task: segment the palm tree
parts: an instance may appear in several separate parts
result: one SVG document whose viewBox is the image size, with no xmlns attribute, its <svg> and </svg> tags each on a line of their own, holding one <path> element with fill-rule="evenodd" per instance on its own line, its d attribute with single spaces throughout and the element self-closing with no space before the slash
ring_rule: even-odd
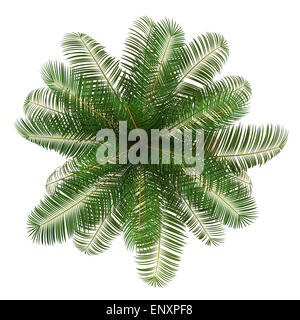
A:
<svg viewBox="0 0 300 320">
<path fill-rule="evenodd" d="M 228 56 L 228 46 L 223 36 L 215 33 L 204 34 L 184 45 L 184 32 L 174 21 L 166 19 L 156 23 L 145 16 L 135 22 L 125 43 L 126 48 L 121 62 L 109 56 L 103 46 L 87 35 L 80 33 L 66 34 L 62 43 L 64 53 L 71 66 L 58 62 L 49 62 L 42 67 L 42 75 L 47 87 L 31 91 L 24 104 L 25 119 L 17 120 L 16 128 L 24 138 L 45 148 L 54 150 L 67 157 L 67 161 L 50 175 L 46 183 L 47 196 L 33 210 L 28 219 L 28 231 L 34 242 L 51 245 L 73 237 L 75 246 L 83 252 L 92 255 L 105 251 L 116 236 L 122 233 L 128 249 L 134 250 L 140 277 L 150 285 L 162 286 L 172 279 L 178 267 L 187 229 L 207 245 L 219 245 L 223 240 L 225 226 L 236 228 L 244 227 L 256 218 L 256 205 L 251 193 L 252 184 L 246 172 L 248 168 L 263 164 L 279 153 L 286 143 L 287 131 L 279 126 L 232 125 L 248 112 L 251 90 L 248 82 L 241 77 L 229 76 L 213 81 L 214 76 L 219 73 Z M 190 166 L 183 164 L 143 164 L 99 163 L 95 157 L 99 146 L 96 135 L 100 128 L 112 128 L 118 136 L 118 123 L 121 119 L 128 122 L 128 130 L 141 127 L 148 132 L 153 128 L 175 130 L 200 129 L 204 130 L 204 170 L 200 175 Z"/>
</svg>

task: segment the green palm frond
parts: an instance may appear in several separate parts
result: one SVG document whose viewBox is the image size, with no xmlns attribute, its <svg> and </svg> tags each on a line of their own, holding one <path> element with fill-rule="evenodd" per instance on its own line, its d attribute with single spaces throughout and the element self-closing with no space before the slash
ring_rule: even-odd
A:
<svg viewBox="0 0 300 320">
<path fill-rule="evenodd" d="M 175 61 L 175 55 L 178 50 L 183 47 L 184 34 L 181 28 L 172 20 L 165 19 L 158 23 L 154 23 L 150 20 L 146 18 L 142 18 L 135 23 L 128 38 L 125 43 L 126 47 L 123 58 L 123 65 L 130 76 L 124 80 L 122 91 L 124 96 L 129 100 L 135 115 L 139 116 L 147 122 L 151 120 L 158 106 L 164 105 L 167 98 L 170 98 L 170 94 L 177 84 L 180 76 L 178 66 Z M 133 104 L 133 100 L 137 102 Z"/>
<path fill-rule="evenodd" d="M 151 19 L 145 16 L 135 21 L 133 26 L 130 30 L 129 35 L 125 42 L 125 46 L 124 55 L 122 61 L 122 66 L 129 71 L 127 72 L 131 74 L 135 71 L 135 69 L 138 65 L 144 58 L 144 53 L 147 49 L 149 40 L 155 26 L 155 22 Z"/>
<path fill-rule="evenodd" d="M 246 127 L 240 126 L 227 128 L 214 132 L 208 139 L 207 147 L 217 160 L 226 161 L 231 166 L 239 170 L 239 169 L 246 170 L 257 165 L 262 165 L 271 159 L 279 153 L 285 145 L 287 140 L 287 131 L 278 125 L 276 126 L 269 125 L 265 127 L 259 127 L 250 125 Z"/>
<path fill-rule="evenodd" d="M 122 222 L 120 217 L 115 209 L 111 207 L 111 213 L 108 215 L 100 218 L 99 220 L 91 230 L 86 230 L 86 227 L 80 228 L 75 232 L 74 239 L 74 243 L 77 248 L 81 251 L 89 255 L 95 255 L 105 251 L 109 248 L 113 239 L 121 233 L 122 229 Z"/>
<path fill-rule="evenodd" d="M 197 174 L 193 169 L 182 165 L 174 177 L 171 175 L 172 186 L 176 184 L 179 195 L 185 199 L 186 203 L 184 207 L 188 209 L 190 215 L 192 210 L 200 212 L 204 218 L 206 214 L 213 219 L 209 222 L 216 225 L 216 235 L 220 231 L 220 236 L 222 239 L 222 233 L 217 222 L 218 221 L 230 227 L 239 228 L 246 226 L 252 222 L 256 216 L 256 207 L 255 202 L 247 187 L 230 174 L 227 168 L 209 158 L 205 161 L 204 170 L 201 175 Z"/>
<path fill-rule="evenodd" d="M 181 87 L 181 94 L 188 97 L 192 97 L 197 100 L 200 99 L 208 88 L 213 92 L 215 91 L 222 92 L 230 92 L 234 95 L 240 95 L 242 100 L 246 102 L 250 101 L 251 93 L 251 88 L 249 82 L 245 79 L 241 77 L 237 76 L 227 76 L 219 80 L 212 82 L 203 88 L 199 88 L 198 86 L 191 83 L 183 83 Z"/>
<path fill-rule="evenodd" d="M 162 216 L 161 208 L 160 204 L 162 200 L 160 194 L 162 191 L 160 182 L 161 178 L 146 166 L 141 164 L 133 169 L 130 176 L 127 181 L 127 185 L 121 196 L 122 198 L 119 209 L 122 214 L 124 221 L 123 232 L 124 230 L 124 240 L 127 248 L 131 249 L 151 246 L 158 238 L 160 230 L 159 227 Z"/>
<path fill-rule="evenodd" d="M 202 85 L 206 85 L 210 83 L 213 77 L 221 70 L 222 66 L 226 61 L 229 53 L 227 43 L 223 36 L 215 33 L 208 33 L 198 37 L 189 44 L 184 47 L 178 54 L 180 58 L 180 67 L 182 71 L 182 76 L 178 83 L 179 87 L 185 80 L 190 79 Z"/>
<path fill-rule="evenodd" d="M 96 151 L 97 150 L 93 149 L 89 152 L 87 152 L 82 155 L 78 156 L 72 158 L 67 160 L 63 165 L 55 169 L 53 173 L 48 177 L 45 187 L 48 194 L 51 195 L 55 192 L 60 185 L 65 183 L 68 180 L 74 178 L 82 173 L 91 173 L 93 174 L 96 170 L 98 175 L 102 174 L 102 169 L 106 174 L 109 166 L 104 166 L 99 163 L 96 158 Z"/>
<path fill-rule="evenodd" d="M 42 88 L 33 91 L 28 95 L 25 101 L 24 106 L 24 112 L 27 117 L 33 118 L 37 117 L 40 118 L 45 115 L 52 114 L 61 114 L 61 115 L 65 114 L 68 110 L 65 110 L 64 104 L 59 97 L 48 88 Z"/>
<path fill-rule="evenodd" d="M 64 53 L 72 65 L 80 75 L 87 79 L 98 80 L 104 81 L 111 89 L 115 94 L 116 92 L 114 86 L 120 77 L 121 71 L 118 61 L 108 55 L 103 46 L 102 46 L 96 41 L 87 35 L 82 33 L 70 33 L 65 35 L 62 44 L 64 51 Z"/>
<path fill-rule="evenodd" d="M 54 171 L 48 178 L 45 185 L 47 193 L 51 196 L 57 189 L 57 187 L 70 177 L 72 177 L 77 171 L 76 165 L 75 164 L 76 158 L 69 159 L 61 166 L 56 168 Z"/>
<path fill-rule="evenodd" d="M 179 75 L 175 61 L 175 55 L 178 50 L 183 47 L 184 35 L 182 29 L 173 21 L 166 19 L 156 25 L 152 33 L 151 43 L 150 48 L 151 54 L 148 58 L 151 60 L 152 68 L 152 72 L 149 78 L 149 103 L 155 102 L 157 106 L 160 102 L 156 100 L 157 96 L 165 98 L 172 87 L 176 85 Z"/>
<path fill-rule="evenodd" d="M 178 194 L 178 191 L 174 191 L 176 195 L 177 200 L 176 198 L 172 203 L 168 203 L 168 210 L 175 213 L 177 217 L 183 224 L 187 226 L 190 231 L 195 234 L 196 237 L 201 240 L 207 245 L 220 245 L 223 241 L 224 233 L 224 229 L 221 223 L 217 221 L 213 218 L 211 213 L 203 206 L 198 205 L 203 202 L 200 198 L 204 196 L 198 192 L 191 192 L 187 194 L 183 195 Z"/>
<path fill-rule="evenodd" d="M 130 31 L 129 36 L 126 40 L 124 53 L 122 61 L 122 65 L 125 69 L 125 72 L 128 76 L 124 78 L 124 82 L 121 89 L 125 98 L 130 100 L 135 99 L 146 105 L 149 94 L 149 75 L 153 74 L 152 67 L 147 62 L 149 54 L 151 57 L 150 44 L 151 39 L 156 23 L 147 17 L 142 17 L 136 21 Z"/>
<path fill-rule="evenodd" d="M 169 130 L 180 129 L 197 128 L 208 129 L 222 127 L 225 125 L 229 125 L 238 120 L 248 112 L 248 107 L 247 103 L 240 94 L 231 91 L 215 90 L 208 89 L 201 95 L 201 99 L 197 99 L 196 101 L 190 101 L 183 99 L 181 103 L 179 103 L 177 107 L 171 107 L 167 114 L 167 126 Z"/>
<path fill-rule="evenodd" d="M 256 215 L 255 211 L 256 207 L 253 198 L 247 194 L 246 189 L 241 187 L 232 179 L 226 177 L 218 179 L 212 182 L 207 179 L 198 176 L 192 172 L 184 168 L 185 173 L 192 177 L 196 184 L 196 186 L 200 188 L 199 193 L 201 190 L 204 194 L 203 202 L 205 206 L 209 204 L 209 209 L 212 216 L 230 227 L 237 228 L 243 227 L 252 222 Z"/>
<path fill-rule="evenodd" d="M 50 61 L 42 67 L 42 76 L 47 86 L 60 95 L 63 95 L 63 100 L 75 117 L 84 114 L 80 118 L 85 118 L 91 115 L 93 122 L 98 121 L 98 125 L 108 126 L 114 128 L 117 126 L 113 119 L 113 107 L 116 111 L 118 105 L 108 92 L 100 85 L 96 82 L 84 81 L 82 77 L 81 78 L 77 76 L 73 69 L 70 68 L 61 63 Z"/>
<path fill-rule="evenodd" d="M 119 192 L 118 191 L 120 180 L 127 169 L 123 167 L 114 167 L 115 170 L 99 178 L 94 172 L 94 176 L 84 174 L 63 185 L 51 196 L 46 196 L 44 200 L 33 210 L 28 220 L 29 232 L 34 241 L 47 244 L 52 244 L 56 242 L 62 242 L 72 235 L 78 228 L 83 227 L 88 229 L 93 225 L 95 220 L 109 216 L 111 212 L 113 204 L 117 201 Z"/>
<path fill-rule="evenodd" d="M 241 172 L 230 175 L 232 177 L 239 182 L 245 187 L 248 189 L 250 195 L 252 192 L 252 182 L 248 174 L 244 171 L 239 171 Z"/>
<path fill-rule="evenodd" d="M 185 243 L 184 240 L 185 239 L 183 226 L 177 218 L 168 212 L 164 212 L 160 227 L 159 237 L 156 244 L 150 248 L 146 248 L 143 250 L 138 250 L 136 256 L 136 260 L 138 264 L 138 271 L 142 279 L 148 284 L 161 287 L 171 280 L 175 276 L 180 260 L 180 256 L 182 252 L 182 249 Z"/>
<path fill-rule="evenodd" d="M 85 152 L 87 152 L 98 145 L 95 135 L 93 134 L 82 133 L 80 125 L 75 125 L 75 122 L 71 119 L 64 118 L 55 116 L 57 117 L 43 118 L 43 121 L 34 121 L 29 118 L 25 120 L 21 119 L 16 123 L 16 127 L 19 133 L 26 139 L 47 149 L 54 150 L 65 156 L 76 156 Z"/>
<path fill-rule="evenodd" d="M 190 44 L 184 44 L 184 31 L 174 20 L 166 19 L 156 22 L 146 16 L 135 21 L 125 42 L 125 50 L 120 62 L 107 54 L 103 46 L 84 33 L 70 33 L 65 35 L 62 46 L 70 66 L 54 61 L 45 64 L 41 71 L 46 87 L 31 91 L 24 103 L 25 118 L 17 121 L 16 128 L 24 138 L 47 149 L 56 151 L 69 159 L 50 175 L 46 182 L 47 195 L 32 211 L 28 219 L 28 231 L 34 242 L 49 245 L 72 238 L 75 246 L 81 251 L 89 255 L 95 255 L 108 249 L 114 238 L 122 234 L 127 248 L 134 251 L 140 277 L 147 283 L 154 286 L 164 286 L 174 277 L 178 268 L 186 237 L 185 231 L 189 231 L 206 245 L 220 245 L 224 240 L 225 227 L 240 228 L 252 223 L 257 216 L 255 200 L 252 195 L 252 184 L 247 169 L 267 162 L 282 150 L 287 140 L 287 131 L 279 126 L 233 126 L 249 111 L 251 88 L 247 80 L 238 76 L 226 76 L 214 81 L 228 57 L 228 46 L 224 37 L 213 32 L 198 36 Z M 124 142 L 124 132 L 119 132 L 120 120 L 127 123 L 127 136 L 134 129 L 144 129 L 149 139 L 153 129 L 159 130 L 166 129 L 161 135 L 156 145 L 152 145 L 150 139 Z M 187 128 L 191 131 L 193 140 L 187 144 L 181 143 L 182 149 L 189 151 L 204 165 L 202 170 L 188 163 L 184 153 L 179 156 L 174 144 L 180 140 L 173 135 L 185 133 Z M 111 129 L 116 139 L 116 154 L 106 153 L 108 162 L 98 157 L 104 143 L 97 138 L 100 129 Z M 136 146 L 137 141 L 143 149 L 136 149 L 136 156 L 144 157 L 150 161 L 123 161 Z M 199 130 L 204 140 L 204 155 L 199 155 L 197 148 L 200 142 Z M 170 139 L 170 152 L 164 151 L 164 138 Z M 159 151 L 155 163 L 151 162 L 153 153 Z M 163 163 L 167 152 L 171 159 L 168 163 Z M 110 146 L 106 140 L 104 146 Z"/>
</svg>

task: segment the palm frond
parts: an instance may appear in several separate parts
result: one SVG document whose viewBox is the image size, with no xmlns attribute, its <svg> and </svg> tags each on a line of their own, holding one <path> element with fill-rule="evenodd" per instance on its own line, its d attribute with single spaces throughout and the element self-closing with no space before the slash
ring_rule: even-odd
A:
<svg viewBox="0 0 300 320">
<path fill-rule="evenodd" d="M 158 23 L 153 30 L 153 42 L 150 49 L 153 53 L 155 48 L 156 52 L 156 56 L 153 62 L 153 66 L 152 66 L 154 73 L 150 80 L 150 90 L 149 103 L 151 103 L 155 100 L 156 108 L 160 102 L 154 99 L 157 95 L 165 99 L 176 84 L 180 74 L 178 71 L 177 65 L 174 60 L 175 55 L 178 50 L 183 47 L 184 35 L 182 29 L 172 20 L 165 19 Z"/>
<path fill-rule="evenodd" d="M 64 242 L 68 237 L 72 236 L 79 227 L 83 226 L 88 229 L 100 218 L 110 214 L 112 205 L 116 204 L 118 197 L 119 179 L 126 170 L 125 166 L 119 167 L 115 166 L 115 171 L 93 181 L 87 184 L 91 176 L 83 175 L 79 179 L 74 180 L 70 183 L 66 183 L 60 187 L 52 196 L 46 196 L 44 200 L 34 209 L 28 219 L 28 229 L 33 241 L 44 244 L 53 244 L 57 242 Z"/>
<path fill-rule="evenodd" d="M 182 29 L 173 20 L 165 19 L 155 24 L 146 18 L 137 21 L 129 37 L 126 42 L 126 48 L 124 58 L 124 65 L 127 69 L 129 74 L 129 78 L 124 87 L 134 88 L 139 97 L 143 102 L 147 109 L 155 100 L 155 106 L 159 105 L 177 83 L 180 75 L 177 66 L 174 62 L 175 53 L 183 46 L 184 35 Z"/>
<path fill-rule="evenodd" d="M 252 187 L 253 185 L 251 180 L 249 176 L 245 171 L 241 171 L 241 172 L 233 174 L 230 175 L 233 177 L 249 190 L 250 195 L 252 192 Z"/>
<path fill-rule="evenodd" d="M 54 150 L 63 155 L 68 156 L 77 156 L 82 153 L 87 152 L 99 145 L 94 134 L 90 134 L 82 133 L 80 129 L 76 130 L 76 126 L 72 119 L 68 119 L 65 117 L 57 117 L 47 118 L 43 118 L 43 122 L 33 121 L 29 119 L 21 119 L 16 122 L 16 127 L 19 133 L 26 139 L 47 149 Z"/>
<path fill-rule="evenodd" d="M 125 42 L 125 47 L 122 64 L 124 68 L 128 70 L 128 73 L 132 73 L 139 62 L 139 60 L 143 59 L 143 54 L 147 48 L 149 39 L 152 33 L 155 26 L 155 22 L 151 19 L 145 16 L 138 19 L 134 22 L 133 26 L 130 30 L 129 35 Z"/>
<path fill-rule="evenodd" d="M 164 175 L 164 181 L 168 180 L 168 185 L 162 185 L 163 195 L 164 199 L 169 199 L 164 202 L 164 209 L 169 212 L 173 212 L 176 216 L 198 239 L 203 241 L 207 245 L 220 245 L 223 241 L 224 229 L 221 223 L 212 217 L 209 210 L 204 206 L 203 193 L 199 192 L 198 188 L 182 174 L 182 170 L 179 165 L 169 168 L 152 166 L 152 170 L 156 171 L 160 175 Z"/>
<path fill-rule="evenodd" d="M 115 100 L 113 100 L 104 87 L 95 82 L 85 81 L 75 73 L 73 69 L 67 67 L 62 63 L 51 61 L 44 65 L 41 72 L 43 79 L 48 86 L 50 88 L 54 91 L 64 95 L 65 99 L 65 104 L 71 108 L 74 116 L 82 114 L 86 117 L 93 115 L 90 120 L 92 121 L 95 119 L 99 121 L 98 125 L 108 126 L 114 128 L 117 126 L 113 119 L 113 113 L 112 109 L 115 108 L 114 104 Z M 101 101 L 104 97 L 104 103 Z M 93 94 L 98 91 L 97 95 Z"/>
<path fill-rule="evenodd" d="M 97 161 L 97 149 L 93 149 L 89 152 L 87 152 L 82 155 L 78 156 L 72 158 L 67 160 L 63 165 L 55 169 L 53 173 L 49 176 L 46 182 L 46 190 L 49 195 L 51 195 L 58 190 L 59 186 L 63 185 L 67 181 L 71 179 L 75 179 L 82 174 L 89 174 L 92 178 L 95 174 L 99 177 L 114 171 L 114 165 L 110 164 L 103 164 Z M 117 161 L 118 154 L 114 157 Z"/>
<path fill-rule="evenodd" d="M 191 98 L 195 100 L 201 100 L 201 97 L 206 95 L 208 90 L 213 93 L 216 92 L 231 92 L 234 96 L 240 95 L 242 101 L 249 102 L 252 92 L 251 87 L 248 81 L 242 77 L 236 76 L 226 76 L 217 81 L 214 81 L 208 84 L 203 88 L 200 87 L 191 83 L 182 83 L 180 91 L 181 95 Z"/>
<path fill-rule="evenodd" d="M 229 125 L 238 120 L 248 112 L 248 108 L 247 101 L 243 99 L 241 95 L 230 90 L 220 90 L 220 91 L 208 89 L 196 101 L 192 101 L 184 99 L 176 106 L 168 110 L 166 121 L 169 130 L 182 129 L 195 129 L 199 128 L 206 129 L 213 129 Z"/>
<path fill-rule="evenodd" d="M 79 74 L 83 76 L 84 78 L 92 80 L 101 80 L 107 84 L 115 94 L 117 94 L 114 87 L 120 76 L 121 72 L 118 61 L 108 55 L 103 46 L 87 35 L 83 33 L 69 33 L 64 36 L 62 46 L 66 57 Z"/>
<path fill-rule="evenodd" d="M 206 211 L 204 207 L 199 205 L 202 201 L 199 199 L 199 194 L 189 194 L 187 200 L 184 196 L 179 196 L 179 200 L 176 206 L 176 208 L 174 211 L 174 205 L 169 208 L 178 215 L 177 216 L 189 229 L 196 237 L 202 241 L 207 245 L 219 245 L 223 242 L 224 232 L 224 228 L 220 222 L 211 217 L 210 213 Z"/>
<path fill-rule="evenodd" d="M 142 17 L 135 21 L 133 26 L 130 30 L 129 35 L 125 42 L 125 48 L 122 60 L 122 64 L 126 71 L 126 75 L 123 80 L 122 92 L 126 99 L 132 99 L 132 95 L 139 101 L 141 101 L 145 104 L 147 100 L 146 93 L 147 95 L 147 89 L 149 85 L 149 80 L 147 75 L 152 71 L 148 69 L 150 66 L 146 63 L 147 59 L 147 53 L 149 50 L 149 44 L 155 25 L 154 21 L 146 17 Z M 135 90 L 132 90 L 134 86 Z"/>
<path fill-rule="evenodd" d="M 240 125 L 241 126 L 227 128 L 211 133 L 207 139 L 207 150 L 212 153 L 217 160 L 225 161 L 236 170 L 246 170 L 257 165 L 261 166 L 275 156 L 282 150 L 286 143 L 288 135 L 287 131 L 280 126 L 268 125 L 265 127 L 249 125 L 244 127 Z"/>
<path fill-rule="evenodd" d="M 199 36 L 178 52 L 178 54 L 180 61 L 180 67 L 182 71 L 182 76 L 178 83 L 179 87 L 186 79 L 192 80 L 202 85 L 206 85 L 210 83 L 213 77 L 221 70 L 222 66 L 226 61 L 228 56 L 228 48 L 227 43 L 223 36 L 215 33 L 207 33 L 204 35 Z"/>
<path fill-rule="evenodd" d="M 73 159 L 69 159 L 61 166 L 56 168 L 54 171 L 48 178 L 45 185 L 47 193 L 50 195 L 54 194 L 60 184 L 68 178 L 74 175 L 77 169 L 75 164 L 76 158 L 71 158 Z"/>
<path fill-rule="evenodd" d="M 227 174 L 222 173 L 222 170 L 216 170 L 216 166 L 212 164 L 211 168 L 206 169 L 206 175 L 198 175 L 189 168 L 182 167 L 182 170 L 187 176 L 193 180 L 195 184 L 188 185 L 188 188 L 199 188 L 198 192 L 203 193 L 202 204 L 197 204 L 205 210 L 207 210 L 212 217 L 230 227 L 237 228 L 244 227 L 253 222 L 256 216 L 256 208 L 254 200 L 249 194 L 249 192 L 247 188 L 243 186 Z"/>
<path fill-rule="evenodd" d="M 24 106 L 24 111 L 25 115 L 31 118 L 36 118 L 34 117 L 42 118 L 42 116 L 50 114 L 61 114 L 61 115 L 65 114 L 68 110 L 65 110 L 65 107 L 60 98 L 53 92 L 48 88 L 42 88 L 33 91 L 28 95 L 25 101 Z"/>
<path fill-rule="evenodd" d="M 130 249 L 137 249 L 150 247 L 158 239 L 160 222 L 162 217 L 161 206 L 161 200 L 162 202 L 160 184 L 156 183 L 160 180 L 160 177 L 150 170 L 148 170 L 149 166 L 141 165 L 141 164 L 132 169 L 131 175 L 126 182 L 127 185 L 122 194 L 122 199 L 118 207 L 124 218 L 124 224 L 123 228 L 125 245 Z"/>
<path fill-rule="evenodd" d="M 147 283 L 151 285 L 160 287 L 164 285 L 174 277 L 179 265 L 182 248 L 185 245 L 184 238 L 185 240 L 184 229 L 180 221 L 169 212 L 164 212 L 164 213 L 160 227 L 160 234 L 156 244 L 153 246 L 144 250 L 139 250 L 136 255 L 136 260 L 138 264 L 138 272 L 141 278 Z"/>
<path fill-rule="evenodd" d="M 115 237 L 119 235 L 122 230 L 122 221 L 120 216 L 114 208 L 112 208 L 111 213 L 101 218 L 94 228 L 90 230 L 86 230 L 86 228 L 83 228 L 76 231 L 74 237 L 74 243 L 77 248 L 81 251 L 89 255 L 95 255 L 103 252 L 109 248 L 112 241 Z"/>
</svg>

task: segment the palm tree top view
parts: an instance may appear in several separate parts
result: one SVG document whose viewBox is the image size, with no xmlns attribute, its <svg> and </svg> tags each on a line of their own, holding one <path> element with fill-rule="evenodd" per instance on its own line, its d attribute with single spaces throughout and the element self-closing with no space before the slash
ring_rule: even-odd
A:
<svg viewBox="0 0 300 320">
<path fill-rule="evenodd" d="M 147 17 L 142 17 L 135 22 L 125 43 L 125 50 L 120 61 L 108 55 L 103 46 L 84 33 L 70 33 L 65 35 L 62 43 L 63 51 L 71 66 L 58 62 L 48 62 L 42 68 L 41 73 L 46 86 L 31 92 L 25 100 L 24 108 L 25 118 L 17 121 L 16 126 L 19 133 L 26 139 L 47 149 L 54 150 L 67 157 L 67 161 L 50 175 L 46 183 L 47 195 L 32 211 L 28 219 L 28 231 L 34 242 L 49 245 L 64 242 L 71 237 L 79 250 L 91 256 L 107 250 L 115 236 L 122 234 L 127 248 L 134 251 L 140 277 L 150 285 L 163 286 L 173 278 L 177 270 L 188 230 L 207 245 L 220 245 L 223 241 L 225 227 L 239 228 L 249 225 L 256 217 L 256 206 L 252 193 L 252 184 L 247 172 L 249 168 L 262 165 L 280 152 L 287 140 L 287 131 L 279 125 L 262 126 L 233 124 L 248 112 L 251 93 L 250 85 L 243 77 L 229 76 L 214 80 L 229 56 L 227 41 L 219 34 L 209 33 L 196 37 L 189 44 L 184 44 L 184 34 L 180 26 L 172 20 L 166 19 L 156 23 Z M 98 130 L 106 128 L 114 130 L 116 137 L 120 139 L 119 124 L 121 120 L 127 123 L 127 132 L 140 128 L 150 135 L 153 129 L 167 129 L 168 133 L 192 131 L 194 139 L 190 147 L 193 153 L 197 142 L 195 132 L 200 130 L 203 134 L 203 169 L 200 173 L 191 165 L 170 160 L 169 164 L 162 163 L 163 152 L 159 152 L 159 162 L 155 163 L 138 161 L 134 163 L 117 161 L 121 156 L 122 141 L 117 139 L 115 156 L 105 163 L 97 160 L 97 153 L 102 142 L 97 139 Z M 137 140 L 128 142 L 125 153 L 136 146 Z M 150 158 L 153 147 L 149 142 L 146 157 Z M 170 144 L 170 155 L 175 152 L 173 139 Z M 142 157 L 141 149 L 136 148 L 136 158 Z"/>
</svg>

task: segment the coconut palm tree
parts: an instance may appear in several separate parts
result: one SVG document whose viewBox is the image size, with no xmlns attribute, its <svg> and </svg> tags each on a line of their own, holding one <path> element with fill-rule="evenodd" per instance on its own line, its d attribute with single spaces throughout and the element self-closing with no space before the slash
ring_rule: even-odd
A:
<svg viewBox="0 0 300 320">
<path fill-rule="evenodd" d="M 232 125 L 248 112 L 251 92 L 249 83 L 241 77 L 229 76 L 214 80 L 228 57 L 228 46 L 223 36 L 215 33 L 206 33 L 185 44 L 183 31 L 175 21 L 165 19 L 157 23 L 146 17 L 142 17 L 135 22 L 125 43 L 125 50 L 121 62 L 111 57 L 100 44 L 86 34 L 80 33 L 66 34 L 62 43 L 63 51 L 71 66 L 58 62 L 49 62 L 44 65 L 41 72 L 46 86 L 29 93 L 24 105 L 25 118 L 17 121 L 16 126 L 19 133 L 26 139 L 47 149 L 54 150 L 69 159 L 51 174 L 46 183 L 47 196 L 32 211 L 28 219 L 28 231 L 34 242 L 50 245 L 63 242 L 72 237 L 76 247 L 86 254 L 93 255 L 105 251 L 117 235 L 122 234 L 127 247 L 134 251 L 139 274 L 144 281 L 151 285 L 162 286 L 173 278 L 178 267 L 187 229 L 207 245 L 219 245 L 223 240 L 225 226 L 239 228 L 249 225 L 256 217 L 256 205 L 251 193 L 252 184 L 247 173 L 248 168 L 262 165 L 280 152 L 287 140 L 287 131 L 279 126 Z M 166 129 L 170 132 L 181 132 L 186 129 L 202 130 L 204 134 L 204 168 L 200 175 L 191 165 L 173 163 L 167 164 L 119 163 L 120 152 L 116 153 L 115 158 L 105 164 L 97 161 L 97 150 L 100 144 L 96 137 L 100 128 L 111 128 L 118 135 L 118 122 L 127 121 L 128 129 L 141 128 L 150 133 L 151 129 Z"/>
</svg>

